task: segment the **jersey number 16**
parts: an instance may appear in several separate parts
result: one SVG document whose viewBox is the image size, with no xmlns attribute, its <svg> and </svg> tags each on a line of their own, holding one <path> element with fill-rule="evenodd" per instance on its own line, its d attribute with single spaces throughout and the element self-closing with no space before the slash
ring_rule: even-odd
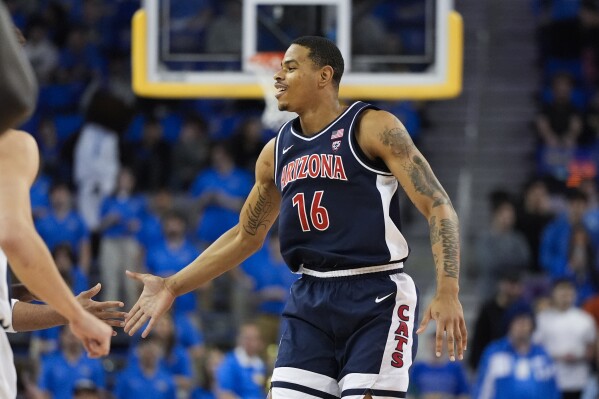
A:
<svg viewBox="0 0 599 399">
<path fill-rule="evenodd" d="M 310 208 L 310 220 L 313 227 L 320 231 L 326 230 L 329 226 L 329 216 L 326 208 L 320 205 L 324 192 L 321 190 L 315 192 L 312 201 Z M 307 214 L 305 197 L 304 193 L 298 193 L 293 196 L 292 201 L 294 207 L 298 206 L 298 215 L 303 232 L 307 232 L 311 231 L 310 225 Z"/>
</svg>

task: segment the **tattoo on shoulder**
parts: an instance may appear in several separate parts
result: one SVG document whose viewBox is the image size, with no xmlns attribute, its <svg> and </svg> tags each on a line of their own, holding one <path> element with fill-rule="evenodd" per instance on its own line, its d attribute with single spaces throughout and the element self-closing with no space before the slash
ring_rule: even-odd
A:
<svg viewBox="0 0 599 399">
<path fill-rule="evenodd" d="M 458 278 L 459 270 L 459 238 L 458 225 L 456 221 L 449 219 L 441 219 L 440 222 L 439 235 L 442 243 L 443 261 L 443 266 L 446 277 Z"/>
<path fill-rule="evenodd" d="M 272 201 L 264 194 L 262 189 L 258 186 L 258 197 L 255 204 L 248 204 L 248 207 L 246 211 L 246 215 L 248 219 L 247 223 L 243 226 L 244 230 L 249 234 L 253 236 L 257 234 L 258 230 L 261 228 L 267 229 L 270 222 L 268 218 L 273 206 Z"/>
<path fill-rule="evenodd" d="M 402 127 L 395 127 L 384 131 L 380 133 L 379 137 L 381 142 L 386 146 L 390 147 L 393 154 L 397 157 L 406 157 L 412 151 L 413 143 L 407 131 Z"/>
</svg>

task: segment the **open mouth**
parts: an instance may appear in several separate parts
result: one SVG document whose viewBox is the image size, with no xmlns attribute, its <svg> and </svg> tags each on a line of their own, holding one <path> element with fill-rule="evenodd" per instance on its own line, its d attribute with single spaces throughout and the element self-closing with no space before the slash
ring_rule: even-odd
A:
<svg viewBox="0 0 599 399">
<path fill-rule="evenodd" d="M 275 95 L 275 96 L 277 99 L 281 97 L 287 90 L 287 86 L 280 84 L 275 84 L 275 90 L 276 88 Z"/>
</svg>

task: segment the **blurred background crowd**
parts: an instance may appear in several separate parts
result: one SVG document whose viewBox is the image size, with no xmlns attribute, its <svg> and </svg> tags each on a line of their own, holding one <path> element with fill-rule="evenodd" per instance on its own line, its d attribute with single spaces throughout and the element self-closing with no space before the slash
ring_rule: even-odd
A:
<svg viewBox="0 0 599 399">
<path fill-rule="evenodd" d="M 101 281 L 100 299 L 124 301 L 127 309 L 135 303 L 140 287 L 123 276 L 126 269 L 168 276 L 184 267 L 225 231 L 237 223 L 239 211 L 253 183 L 253 167 L 263 145 L 276 134 L 260 123 L 264 102 L 244 100 L 151 100 L 135 97 L 130 88 L 130 44 L 131 16 L 141 6 L 137 0 L 6 0 L 16 24 L 28 38 L 25 48 L 41 86 L 37 111 L 22 128 L 37 138 L 43 164 L 30 194 L 36 227 L 52 252 L 58 268 L 75 293 L 81 293 Z M 500 397 L 522 397 L 521 392 L 539 393 L 527 397 L 597 398 L 597 325 L 599 318 L 599 14 L 598 2 L 582 0 L 530 0 L 529 17 L 536 25 L 538 87 L 536 92 L 537 114 L 527 133 L 537 140 L 531 169 L 521 171 L 530 178 L 524 187 L 498 187 L 488 194 L 491 222 L 475 234 L 468 277 L 478 301 L 472 314 L 467 362 L 455 364 L 429 356 L 427 337 L 412 372 L 411 395 L 422 398 L 492 398 L 499 382 L 512 393 Z M 180 298 L 147 339 L 129 337 L 119 330 L 108 359 L 89 360 L 67 328 L 11 336 L 20 376 L 20 388 L 24 398 L 141 398 L 264 398 L 277 347 L 281 314 L 290 286 L 296 278 L 282 261 L 275 230 L 261 250 L 237 269 Z M 417 143 L 435 121 L 427 115 L 428 104 L 409 102 L 377 103 L 400 118 Z M 238 1 L 214 2 L 211 14 L 199 7 L 187 22 L 217 44 L 223 19 L 241 18 L 228 12 Z M 385 12 L 374 13 L 372 24 L 386 27 Z M 371 44 L 392 33 L 372 29 Z M 390 2 L 380 1 L 382 10 L 389 10 Z"/>
</svg>

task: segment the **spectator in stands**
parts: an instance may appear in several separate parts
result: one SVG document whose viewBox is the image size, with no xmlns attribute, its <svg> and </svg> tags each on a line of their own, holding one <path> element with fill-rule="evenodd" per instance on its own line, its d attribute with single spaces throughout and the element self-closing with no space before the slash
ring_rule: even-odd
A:
<svg viewBox="0 0 599 399">
<path fill-rule="evenodd" d="M 593 246 L 592 240 L 587 228 L 582 225 L 573 226 L 571 241 L 569 247 L 568 276 L 575 286 L 577 293 L 577 304 L 580 305 L 595 293 L 599 292 L 599 273 L 598 266 L 599 258 L 597 257 L 598 249 Z"/>
<path fill-rule="evenodd" d="M 536 121 L 538 131 L 544 146 L 555 148 L 570 148 L 575 146 L 582 129 L 582 121 L 579 113 L 571 101 L 573 86 L 572 78 L 568 75 L 564 74 L 560 74 L 555 76 L 552 83 L 553 99 L 550 103 L 544 105 Z"/>
<path fill-rule="evenodd" d="M 262 124 L 259 118 L 252 117 L 245 120 L 243 122 L 231 139 L 231 144 L 230 146 L 232 155 L 235 162 L 238 167 L 251 171 L 255 170 L 255 163 L 265 143 L 262 136 L 263 130 Z"/>
<path fill-rule="evenodd" d="M 227 354 L 224 359 L 217 372 L 217 380 L 218 392 L 217 397 L 220 399 L 234 399 L 238 398 L 249 399 L 263 399 L 266 395 L 265 391 L 266 373 L 264 362 L 259 356 L 263 349 L 263 344 L 258 326 L 254 323 L 244 323 L 240 328 L 237 339 L 237 345 L 235 349 Z"/>
<path fill-rule="evenodd" d="M 40 170 L 30 190 L 30 198 L 33 217 L 34 221 L 41 217 L 47 216 L 50 208 L 49 195 L 52 179 L 43 172 L 43 162 L 40 158 Z"/>
<path fill-rule="evenodd" d="M 54 44 L 50 39 L 46 22 L 39 16 L 35 16 L 29 20 L 26 34 L 27 40 L 25 48 L 25 52 L 32 66 L 38 80 L 39 84 L 47 84 L 52 80 L 54 72 L 58 64 L 59 58 L 59 54 L 58 50 Z"/>
<path fill-rule="evenodd" d="M 591 371 L 590 363 L 594 355 L 596 335 L 596 330 L 594 321 L 590 315 L 575 306 L 576 296 L 575 286 L 570 280 L 562 279 L 555 282 L 552 292 L 552 308 L 541 312 L 538 316 L 538 325 L 533 339 L 545 348 L 556 364 L 556 371 L 557 383 L 564 399 L 578 399 L 589 381 Z"/>
<path fill-rule="evenodd" d="M 585 224 L 584 218 L 588 208 L 588 200 L 586 194 L 576 189 L 571 189 L 566 193 L 567 203 L 567 210 L 565 214 L 557 218 L 547 226 L 542 235 L 540 251 L 540 261 L 542 266 L 545 271 L 552 279 L 556 279 L 564 277 L 573 277 L 580 274 L 585 268 L 590 267 L 588 255 L 583 248 L 582 255 L 587 260 L 581 260 L 580 251 L 574 249 L 584 243 L 580 234 L 574 239 L 574 232 L 584 228 L 588 234 L 592 234 Z M 581 262 L 585 264 L 581 267 Z"/>
<path fill-rule="evenodd" d="M 202 213 L 196 235 L 203 244 L 210 244 L 238 222 L 238 214 L 245 199 L 251 190 L 253 179 L 251 175 L 243 170 L 236 168 L 229 149 L 223 143 L 216 143 L 212 149 L 211 154 L 211 167 L 199 174 L 191 186 L 191 194 L 197 201 L 198 206 Z"/>
<path fill-rule="evenodd" d="M 212 348 L 207 351 L 206 356 L 201 365 L 199 375 L 200 385 L 191 393 L 191 399 L 216 399 L 216 393 L 217 389 L 216 384 L 216 373 L 223 360 L 223 353 L 216 349 Z"/>
<path fill-rule="evenodd" d="M 436 334 L 429 334 L 429 340 L 428 344 L 429 350 L 428 355 L 425 360 L 416 360 L 410 370 L 410 388 L 415 392 L 417 399 L 433 399 L 437 398 L 450 399 L 468 399 L 470 396 L 470 384 L 462 362 L 450 362 L 447 356 L 441 357 L 435 356 L 435 346 Z"/>
<path fill-rule="evenodd" d="M 178 342 L 175 331 L 174 321 L 170 314 L 163 318 L 158 321 L 154 331 L 164 350 L 164 356 L 162 360 L 162 367 L 166 370 L 173 376 L 177 390 L 179 396 L 188 397 L 193 384 L 193 367 L 191 357 L 183 346 Z"/>
<path fill-rule="evenodd" d="M 170 212 L 173 211 L 175 202 L 173 194 L 168 188 L 163 188 L 151 195 L 149 201 L 144 208 L 141 218 L 141 224 L 137 239 L 145 253 L 149 249 L 161 243 L 164 239 L 161 220 Z"/>
<path fill-rule="evenodd" d="M 146 261 L 146 266 L 149 272 L 161 276 L 167 276 L 177 272 L 182 269 L 199 255 L 199 252 L 193 244 L 188 240 L 186 235 L 187 225 L 185 216 L 179 212 L 171 211 L 165 217 L 163 221 L 163 230 L 164 240 L 160 243 L 151 248 L 147 248 Z M 197 296 L 195 292 L 191 292 L 177 298 L 174 305 L 174 315 L 186 315 L 193 318 L 197 310 Z"/>
<path fill-rule="evenodd" d="M 78 82 L 88 82 L 94 79 L 100 79 L 105 73 L 106 67 L 105 62 L 96 46 L 90 42 L 90 39 L 86 30 L 82 27 L 75 26 L 70 30 L 67 40 L 66 47 L 61 50 L 59 60 L 59 64 L 56 75 L 59 82 L 65 83 Z"/>
<path fill-rule="evenodd" d="M 52 252 L 53 258 L 59 271 L 76 296 L 89 288 L 89 277 L 85 274 L 77 263 L 72 249 L 70 245 L 65 243 L 56 246 Z M 117 298 L 115 296 L 111 298 Z"/>
<path fill-rule="evenodd" d="M 588 210 L 584 217 L 584 223 L 587 227 L 596 250 L 599 250 L 599 180 L 585 179 L 580 184 L 579 189 L 587 195 L 588 205 Z M 599 158 L 597 158 L 597 162 L 599 163 Z M 599 263 L 596 264 L 599 268 Z M 599 152 L 597 154 L 599 157 Z"/>
<path fill-rule="evenodd" d="M 40 157 L 43 161 L 41 171 L 45 174 L 55 179 L 59 179 L 64 176 L 60 176 L 61 148 L 58 138 L 54 121 L 50 118 L 44 118 L 40 121 L 37 133 L 35 136 L 38 143 L 40 153 Z"/>
<path fill-rule="evenodd" d="M 76 382 L 75 387 L 73 391 L 73 399 L 102 399 L 102 394 L 100 390 L 93 381 L 84 379 Z"/>
<path fill-rule="evenodd" d="M 145 192 L 154 192 L 160 188 L 167 186 L 171 170 L 171 149 L 169 145 L 163 138 L 163 129 L 159 120 L 152 118 L 148 118 L 144 123 L 141 143 L 134 143 L 129 150 L 128 158 L 135 175 L 140 191 Z"/>
<path fill-rule="evenodd" d="M 48 395 L 54 399 L 71 399 L 75 384 L 78 380 L 85 379 L 92 380 L 97 387 L 105 388 L 105 373 L 100 359 L 90 359 L 86 354 L 81 344 L 73 334 L 69 328 L 63 326 L 60 336 L 60 352 L 42 359 L 39 381 L 39 386 Z"/>
<path fill-rule="evenodd" d="M 122 168 L 119 173 L 116 190 L 112 195 L 104 199 L 100 208 L 100 221 L 99 230 L 102 236 L 100 241 L 99 260 L 99 269 L 105 298 L 113 298 L 124 297 L 127 304 L 134 303 L 138 294 L 137 287 L 129 281 L 114 277 L 123 275 L 127 269 L 134 269 L 139 270 L 141 252 L 136 237 L 139 231 L 141 222 L 140 220 L 144 204 L 142 198 L 135 194 L 135 178 L 129 168 Z"/>
<path fill-rule="evenodd" d="M 495 296 L 483 303 L 478 312 L 473 332 L 473 338 L 470 347 L 470 351 L 469 364 L 472 370 L 477 370 L 483 352 L 490 343 L 505 336 L 508 329 L 506 322 L 506 315 L 511 307 L 522 301 L 523 287 L 520 275 L 517 271 L 506 271 L 500 274 L 498 282 Z"/>
<path fill-rule="evenodd" d="M 518 207 L 516 221 L 516 229 L 522 233 L 527 240 L 532 258 L 530 264 L 530 272 L 537 274 L 543 271 L 539 261 L 540 242 L 542 233 L 544 229 L 554 216 L 547 186 L 544 180 L 535 178 L 528 182 L 525 186 L 521 202 Z"/>
<path fill-rule="evenodd" d="M 242 270 L 252 282 L 253 292 L 250 297 L 256 301 L 256 323 L 260 328 L 262 337 L 266 345 L 277 344 L 279 340 L 280 325 L 281 317 L 291 286 L 298 276 L 290 272 L 282 257 L 280 250 L 279 235 L 272 232 L 265 247 L 242 263 Z"/>
<path fill-rule="evenodd" d="M 532 337 L 534 326 L 534 315 L 529 306 L 518 306 L 511 311 L 508 317 L 508 332 L 505 337 L 490 344 L 484 351 L 477 374 L 473 395 L 474 399 L 500 399 L 531 398 L 560 399 L 560 392 L 557 387 L 555 375 L 555 367 L 550 357 L 542 346 L 532 342 Z"/>
<path fill-rule="evenodd" d="M 139 364 L 131 363 L 118 375 L 114 394 L 117 399 L 129 399 L 133 398 L 154 399 L 171 399 L 176 398 L 176 387 L 173 375 L 162 367 L 161 364 L 165 350 L 160 339 L 154 334 L 150 334 L 147 338 L 141 339 L 135 349 Z"/>
<path fill-rule="evenodd" d="M 581 54 L 582 38 L 580 32 L 580 25 L 579 14 L 581 7 L 582 1 L 560 0 L 553 0 L 549 1 L 539 0 L 535 0 L 533 3 L 539 15 L 539 30 L 538 35 L 540 42 L 539 46 L 542 52 L 543 58 L 554 57 L 562 59 L 575 59 L 579 58 Z"/>
<path fill-rule="evenodd" d="M 60 243 L 68 243 L 75 253 L 77 264 L 81 267 L 81 271 L 87 276 L 91 262 L 91 249 L 90 245 L 89 232 L 84 221 L 77 211 L 72 207 L 72 194 L 68 186 L 63 183 L 56 183 L 50 190 L 50 199 L 51 207 L 47 215 L 37 219 L 35 224 L 38 231 L 50 250 L 55 249 Z"/>
<path fill-rule="evenodd" d="M 100 206 L 103 199 L 114 192 L 120 167 L 119 134 L 124 132 L 130 121 L 133 113 L 130 106 L 110 92 L 103 90 L 99 90 L 94 93 L 86 110 L 85 123 L 79 136 L 74 138 L 74 157 L 73 174 L 78 194 L 78 208 L 91 231 L 95 232 L 99 225 Z"/>
<path fill-rule="evenodd" d="M 184 121 L 178 140 L 175 144 L 173 149 L 172 166 L 172 188 L 179 191 L 187 191 L 194 179 L 202 169 L 207 165 L 209 156 L 210 145 L 206 122 L 202 119 L 198 117 L 188 117 Z"/>
<path fill-rule="evenodd" d="M 530 251 L 526 240 L 522 234 L 515 230 L 516 217 L 514 204 L 508 193 L 501 191 L 496 191 L 490 194 L 490 203 L 492 212 L 490 228 L 479 236 L 476 242 L 475 251 L 477 268 L 481 270 L 481 281 L 479 289 L 483 297 L 487 297 L 496 291 L 496 284 L 501 273 L 528 270 L 531 260 Z"/>
<path fill-rule="evenodd" d="M 595 146 L 599 145 L 599 91 L 590 100 L 583 116 L 583 125 L 584 129 L 581 138 L 581 144 L 591 148 Z"/>
<path fill-rule="evenodd" d="M 199 324 L 197 316 L 192 318 L 184 314 L 173 315 L 173 319 L 175 330 L 177 344 L 181 345 L 188 353 L 195 368 L 197 369 L 199 364 L 203 360 L 205 352 L 204 341 L 204 336 Z"/>
</svg>

